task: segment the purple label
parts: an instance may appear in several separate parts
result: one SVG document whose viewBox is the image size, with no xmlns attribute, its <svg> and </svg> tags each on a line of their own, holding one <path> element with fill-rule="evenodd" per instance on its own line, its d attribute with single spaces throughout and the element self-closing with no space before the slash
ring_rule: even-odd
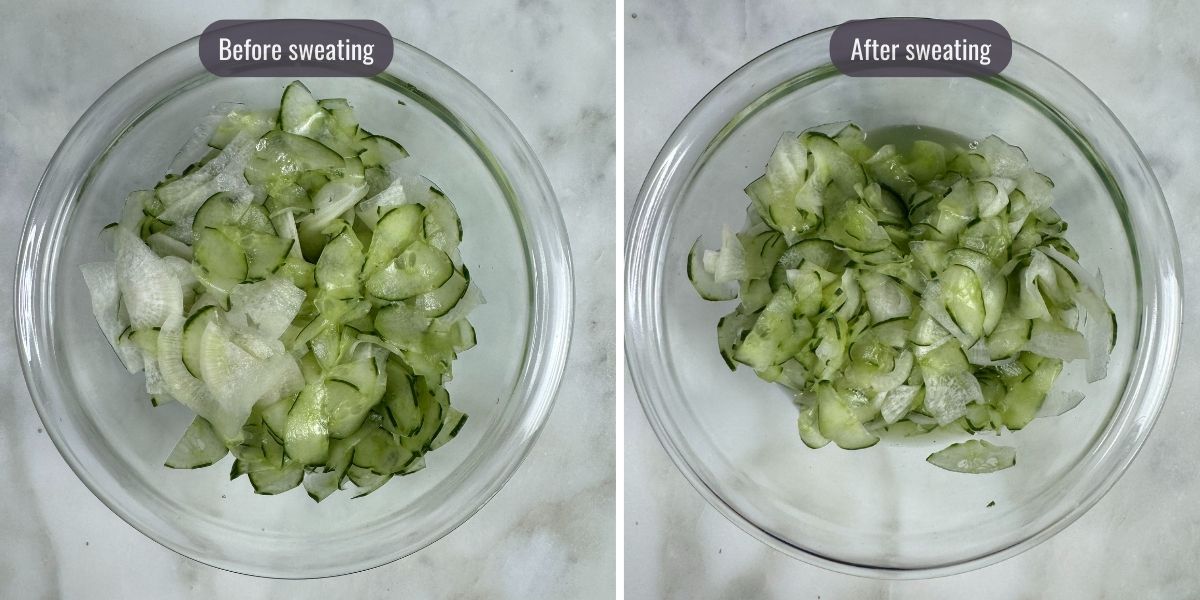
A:
<svg viewBox="0 0 1200 600">
<path fill-rule="evenodd" d="M 837 27 L 830 38 L 829 52 L 833 64 L 843 74 L 854 77 L 984 77 L 998 74 L 1008 65 L 1012 55 L 1012 40 L 1007 30 L 1001 24 L 988 20 L 944 20 L 920 18 L 884 18 L 868 20 L 849 21 Z"/>
<path fill-rule="evenodd" d="M 391 61 L 394 48 L 391 34 L 384 26 L 374 20 L 328 20 L 281 19 L 277 20 L 220 20 L 209 25 L 200 36 L 199 57 L 206 69 L 220 77 L 233 77 L 374 76 L 383 71 Z"/>
</svg>

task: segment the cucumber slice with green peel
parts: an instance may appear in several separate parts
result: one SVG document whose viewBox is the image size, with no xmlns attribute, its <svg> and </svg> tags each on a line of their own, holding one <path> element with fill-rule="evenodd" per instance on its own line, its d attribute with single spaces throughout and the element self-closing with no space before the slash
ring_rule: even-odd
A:
<svg viewBox="0 0 1200 600">
<path fill-rule="evenodd" d="M 810 448 L 815 449 L 821 448 L 828 444 L 830 440 L 821 434 L 817 418 L 817 406 L 815 403 L 801 410 L 798 419 L 798 428 L 800 437 L 804 444 Z"/>
<path fill-rule="evenodd" d="M 781 233 L 768 229 L 751 235 L 747 234 L 738 234 L 739 240 L 744 249 L 744 259 L 747 279 L 756 281 L 764 279 L 771 274 L 779 260 L 789 247 Z"/>
<path fill-rule="evenodd" d="M 352 138 L 360 134 L 361 128 L 352 106 L 347 99 L 341 98 L 320 99 L 317 104 L 331 116 L 331 128 L 347 138 Z"/>
<path fill-rule="evenodd" d="M 384 399 L 384 405 L 392 432 L 404 436 L 414 436 L 419 429 L 422 421 L 421 410 L 417 403 L 414 387 L 414 382 L 411 376 L 405 372 L 398 361 L 389 360 L 387 364 L 387 381 Z"/>
<path fill-rule="evenodd" d="M 792 318 L 792 295 L 788 289 L 780 289 L 759 315 L 752 327 L 740 344 L 736 346 L 732 356 L 733 360 L 759 370 L 780 364 L 793 355 L 806 340 L 800 339 L 795 330 L 796 321 Z"/>
<path fill-rule="evenodd" d="M 343 175 L 324 183 L 312 199 L 313 212 L 301 219 L 298 223 L 302 244 L 308 244 L 308 238 L 324 232 L 329 225 L 344 215 L 353 213 L 353 208 L 367 195 L 368 187 L 362 172 L 361 162 L 356 158 L 348 158 Z"/>
<path fill-rule="evenodd" d="M 1011 312 L 1005 312 L 994 329 L 987 338 L 986 345 L 992 360 L 1002 360 L 1014 358 L 1026 347 L 1032 337 L 1032 320 L 1020 318 Z"/>
<path fill-rule="evenodd" d="M 354 465 L 350 465 L 347 472 L 352 483 L 358 488 L 358 492 L 351 499 L 363 498 L 378 489 L 388 482 L 394 476 L 391 474 L 382 475 L 373 472 L 369 469 L 364 468 Z"/>
<path fill-rule="evenodd" d="M 263 425 L 267 432 L 280 443 L 285 443 L 288 416 L 298 397 L 297 395 L 286 396 L 262 408 L 261 413 Z"/>
<path fill-rule="evenodd" d="M 904 163 L 904 170 L 919 184 L 924 184 L 945 173 L 947 153 L 943 145 L 925 140 L 918 140 L 913 142 L 908 158 Z"/>
<path fill-rule="evenodd" d="M 436 450 L 456 437 L 466 424 L 468 419 L 468 415 L 457 410 L 452 407 L 447 407 L 445 411 L 443 425 L 439 432 L 429 444 L 429 451 Z M 413 472 L 407 466 L 402 475 Z"/>
<path fill-rule="evenodd" d="M 201 344 L 204 333 L 211 322 L 216 319 L 219 312 L 215 306 L 205 306 L 189 317 L 184 323 L 182 333 L 182 360 L 189 373 L 194 377 L 200 377 L 200 364 L 202 348 Z"/>
<path fill-rule="evenodd" d="M 339 398 L 351 395 L 357 395 L 358 391 L 344 382 L 335 381 L 307 385 L 297 398 L 288 415 L 285 431 L 285 448 L 288 456 L 293 460 L 303 465 L 319 465 L 325 462 L 329 452 L 329 429 L 327 409 L 331 397 Z"/>
<path fill-rule="evenodd" d="M 356 137 L 360 129 L 349 102 L 344 99 L 327 99 L 318 101 L 302 83 L 295 81 L 285 89 L 281 102 L 279 119 L 281 128 L 285 131 L 318 140 L 346 157 L 352 157 L 361 151 L 361 143 Z"/>
<path fill-rule="evenodd" d="M 358 291 L 364 256 L 362 243 L 348 226 L 342 225 L 339 231 L 325 246 L 316 262 L 314 277 L 317 285 L 322 291 L 335 292 L 349 290 Z"/>
<path fill-rule="evenodd" d="M 378 166 L 382 165 L 386 166 L 394 162 L 408 157 L 409 153 L 396 141 L 381 135 L 371 135 L 360 140 L 359 143 L 362 149 L 358 155 L 364 165 Z"/>
<path fill-rule="evenodd" d="M 419 240 L 423 233 L 424 208 L 417 203 L 395 207 L 379 219 L 372 236 L 363 270 L 364 275 L 369 276 L 387 265 L 412 243 Z"/>
<path fill-rule="evenodd" d="M 260 205 L 242 201 L 229 192 L 218 192 L 207 199 L 196 212 L 192 225 L 195 235 L 207 228 L 239 227 L 251 231 L 272 235 L 276 233 L 264 208 Z"/>
<path fill-rule="evenodd" d="M 806 239 L 788 247 L 780 257 L 772 274 L 781 273 L 798 268 L 802 263 L 807 262 L 830 274 L 840 276 L 851 259 L 848 254 L 828 240 L 818 239 Z"/>
<path fill-rule="evenodd" d="M 281 100 L 278 121 L 282 130 L 289 133 L 310 137 L 314 137 L 325 128 L 327 120 L 331 118 L 330 114 L 323 110 L 316 99 L 304 84 L 298 81 L 294 81 L 286 87 Z"/>
<path fill-rule="evenodd" d="M 449 407 L 448 398 L 444 389 L 439 385 L 431 384 L 427 378 L 417 376 L 414 388 L 417 404 L 422 416 L 421 423 L 416 433 L 411 436 L 402 436 L 399 441 L 402 446 L 415 454 L 421 454 L 429 450 L 432 443 L 444 426 L 445 422 L 446 411 Z"/>
<path fill-rule="evenodd" d="M 241 245 L 220 230 L 213 228 L 206 228 L 199 232 L 194 250 L 196 263 L 202 268 L 209 277 L 216 281 L 227 282 L 231 284 L 238 283 L 246 279 L 249 265 L 247 256 Z"/>
<path fill-rule="evenodd" d="M 316 502 L 320 502 L 337 490 L 341 489 L 346 478 L 357 443 L 365 436 L 368 430 L 366 427 L 361 427 L 353 435 L 340 439 L 335 439 L 330 442 L 329 457 L 325 464 L 323 469 L 315 469 L 306 472 L 303 484 L 308 495 Z"/>
<path fill-rule="evenodd" d="M 450 333 L 451 343 L 455 354 L 471 349 L 477 345 L 477 338 L 475 328 L 469 321 L 463 319 L 454 322 L 454 326 Z"/>
<path fill-rule="evenodd" d="M 229 111 L 217 125 L 207 143 L 211 148 L 223 149 L 239 135 L 244 132 L 259 132 L 260 135 L 274 128 L 277 122 L 277 111 L 271 110 L 259 110 L 249 109 L 243 106 L 238 106 Z"/>
<path fill-rule="evenodd" d="M 740 307 L 743 312 L 750 313 L 758 312 L 768 304 L 774 292 L 766 279 L 757 279 L 747 282 L 739 282 Z"/>
<path fill-rule="evenodd" d="M 413 241 L 393 260 L 381 269 L 377 270 L 366 280 L 365 289 L 371 296 L 390 301 L 403 300 L 438 289 L 446 283 L 455 274 L 454 266 L 449 257 L 442 251 L 422 241 Z"/>
<path fill-rule="evenodd" d="M 398 348 L 411 349 L 419 345 L 421 339 L 432 324 L 432 319 L 410 305 L 403 303 L 393 303 L 379 309 L 376 315 L 374 325 L 382 337 Z"/>
<path fill-rule="evenodd" d="M 741 240 L 728 228 L 724 228 L 722 235 L 722 244 L 720 250 L 716 252 L 706 251 L 703 258 L 705 270 L 713 274 L 714 280 L 719 283 L 725 283 L 747 278 L 747 269 L 744 249 Z"/>
<path fill-rule="evenodd" d="M 886 229 L 879 224 L 878 218 L 865 203 L 858 201 L 846 201 L 836 212 L 832 211 L 827 219 L 824 238 L 839 246 L 861 252 L 871 252 L 886 249 L 893 243 Z"/>
<path fill-rule="evenodd" d="M 462 239 L 462 227 L 460 218 L 455 208 L 441 192 L 435 188 L 429 187 L 430 197 L 424 204 L 425 212 L 423 220 L 424 234 L 430 244 L 446 253 L 451 253 L 458 247 Z"/>
<path fill-rule="evenodd" d="M 276 180 L 295 177 L 297 173 L 308 171 L 327 171 L 344 167 L 345 161 L 341 155 L 327 146 L 316 140 L 278 130 L 272 130 L 263 136 L 255 146 L 255 151 L 248 160 L 244 172 L 246 180 L 251 184 L 265 184 Z"/>
<path fill-rule="evenodd" d="M 335 397 L 331 396 L 327 408 L 329 416 L 329 429 L 331 437 L 338 438 L 348 437 L 361 427 L 371 409 L 378 405 L 386 389 L 386 374 L 377 371 L 375 360 L 367 359 L 353 363 L 343 363 L 330 370 L 331 381 L 340 381 L 351 384 L 356 390 L 357 394 Z M 348 370 L 363 371 L 359 373 L 349 373 Z M 347 379 L 335 379 L 343 376 Z"/>
<path fill-rule="evenodd" d="M 353 458 L 352 464 L 362 469 L 366 469 L 377 475 L 393 475 L 401 472 L 418 457 L 418 454 L 404 447 L 394 435 L 381 428 L 373 428 L 356 446 Z"/>
<path fill-rule="evenodd" d="M 228 454 L 228 450 L 223 440 L 213 430 L 209 422 L 201 417 L 196 417 L 165 462 L 165 466 L 175 469 L 192 469 L 204 467 L 214 464 Z"/>
<path fill-rule="evenodd" d="M 260 467 L 252 467 L 246 471 L 255 494 L 264 495 L 276 495 L 290 490 L 301 484 L 305 470 L 302 464 L 294 461 L 287 461 L 282 465 L 278 466 L 270 465 L 264 465 Z"/>
<path fill-rule="evenodd" d="M 946 470 L 955 472 L 977 474 L 990 473 L 1013 467 L 1016 463 L 1016 454 L 1014 448 L 994 445 L 984 440 L 974 439 L 954 444 L 927 457 L 927 462 Z"/>
<path fill-rule="evenodd" d="M 867 430 L 854 414 L 843 398 L 829 384 L 823 384 L 817 387 L 817 402 L 816 407 L 818 428 L 820 435 L 832 441 L 841 448 L 850 450 L 863 449 L 874 445 L 879 441 L 878 437 Z"/>
<path fill-rule="evenodd" d="M 245 254 L 247 263 L 247 270 L 246 279 L 253 281 L 260 281 L 270 276 L 279 270 L 283 265 L 291 251 L 294 241 L 268 234 L 252 232 L 242 234 L 238 240 Z"/>
<path fill-rule="evenodd" d="M 328 392 L 328 399 L 325 409 L 327 416 L 329 436 L 335 438 L 348 437 L 361 427 L 370 409 L 378 403 L 381 395 L 374 385 L 367 387 L 359 387 L 345 380 L 331 378 L 326 385 Z"/>
<path fill-rule="evenodd" d="M 1026 353 L 1021 356 L 1021 361 L 1028 370 L 1026 375 L 1003 378 L 1008 391 L 995 408 L 1000 412 L 1004 425 L 1011 430 L 1019 430 L 1026 426 L 1038 414 L 1054 381 L 1062 370 L 1062 361 Z"/>
<path fill-rule="evenodd" d="M 731 300 L 737 298 L 738 291 L 736 286 L 728 282 L 717 282 L 713 273 L 706 269 L 704 263 L 704 252 L 701 238 L 697 238 L 689 253 L 687 271 L 688 278 L 699 295 L 706 300 L 715 301 Z"/>
<path fill-rule="evenodd" d="M 422 315 L 430 318 L 441 317 L 453 309 L 465 295 L 468 289 L 470 282 L 469 272 L 464 268 L 460 271 L 455 269 L 446 281 L 441 286 L 434 290 L 419 294 L 406 301 Z"/>
<path fill-rule="evenodd" d="M 284 260 L 283 264 L 276 270 L 275 275 L 283 279 L 290 281 L 298 288 L 304 290 L 311 289 L 316 287 L 315 271 L 315 265 L 309 263 L 302 258 L 290 254 Z M 293 245 L 293 249 L 297 246 Z"/>
<path fill-rule="evenodd" d="M 971 347 L 984 333 L 985 310 L 984 294 L 977 275 L 972 270 L 960 265 L 950 265 L 939 276 L 941 301 L 954 325 L 964 337 L 960 338 L 964 347 Z"/>
</svg>

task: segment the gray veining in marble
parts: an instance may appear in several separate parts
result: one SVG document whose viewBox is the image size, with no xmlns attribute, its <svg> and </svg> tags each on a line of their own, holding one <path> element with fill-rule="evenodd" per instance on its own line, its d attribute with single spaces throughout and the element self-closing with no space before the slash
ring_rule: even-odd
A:
<svg viewBox="0 0 1200 600">
<path fill-rule="evenodd" d="M 0 598 L 318 598 L 331 596 L 429 598 L 612 598 L 615 557 L 613 432 L 614 428 L 613 268 L 614 170 L 614 17 L 610 1 L 518 0 L 455 2 L 392 2 L 377 0 L 333 5 L 298 2 L 77 2 L 61 0 L 34 3 L 0 0 L 0 84 L 0 198 L 5 216 L 0 222 L 0 312 L 11 315 L 11 284 L 21 221 L 43 168 L 70 126 L 100 93 L 135 65 L 220 18 L 369 18 L 382 22 L 397 36 L 438 57 L 473 81 L 511 117 L 537 152 L 557 192 L 568 228 L 576 265 L 577 317 L 568 371 L 551 418 L 532 453 L 505 488 L 476 516 L 444 539 L 402 561 L 356 575 L 310 582 L 271 581 L 227 573 L 184 559 L 142 536 L 105 508 L 75 477 L 42 430 L 18 368 L 10 317 L 0 318 L 0 339 L 9 340 L 0 353 Z"/>
<path fill-rule="evenodd" d="M 1126 475 L 1091 511 L 1051 540 L 1013 559 L 972 573 L 928 581 L 889 583 L 840 575 L 798 562 L 766 547 L 738 529 L 705 503 L 673 466 L 652 433 L 627 379 L 625 403 L 625 569 L 627 598 L 925 599 L 938 598 L 1014 599 L 1057 598 L 1073 599 L 1192 598 L 1200 596 L 1200 485 L 1195 458 L 1200 452 L 1200 406 L 1194 398 L 1199 382 L 1195 305 L 1185 315 L 1183 349 L 1172 392 L 1150 439 Z M 1200 189 L 1200 129 L 1200 56 L 1192 26 L 1200 20 L 1200 7 L 1188 2 L 1038 2 L 970 3 L 939 1 L 792 2 L 784 0 L 659 2 L 628 0 L 623 16 L 626 35 L 625 211 L 627 216 L 647 169 L 675 125 L 710 88 L 746 61 L 798 35 L 850 19 L 903 15 L 995 19 L 1014 35 L 1068 69 L 1100 96 L 1127 127 L 1149 159 L 1166 194 L 1181 241 L 1187 297 L 1196 298 L 1200 216 L 1195 190 Z"/>
</svg>

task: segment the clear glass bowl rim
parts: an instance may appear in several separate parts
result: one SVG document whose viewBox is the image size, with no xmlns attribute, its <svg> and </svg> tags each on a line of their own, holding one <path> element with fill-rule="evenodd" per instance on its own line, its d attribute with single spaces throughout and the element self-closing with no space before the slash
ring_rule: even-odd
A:
<svg viewBox="0 0 1200 600">
<path fill-rule="evenodd" d="M 661 283 L 649 276 L 665 256 L 667 218 L 682 194 L 683 184 L 709 151 L 709 130 L 724 135 L 723 126 L 747 106 L 722 107 L 723 94 L 752 87 L 746 83 L 773 57 L 827 47 L 835 26 L 799 36 L 759 55 L 722 80 L 693 107 L 671 134 L 649 169 L 629 218 L 625 243 L 626 361 L 638 399 L 656 437 L 682 475 L 713 508 L 742 530 L 783 554 L 831 571 L 882 579 L 916 579 L 947 576 L 985 567 L 1028 550 L 1053 536 L 1085 513 L 1116 483 L 1143 445 L 1166 399 L 1179 348 L 1183 309 L 1181 260 L 1175 231 L 1163 193 L 1141 150 L 1118 119 L 1089 88 L 1051 59 L 1014 40 L 1012 58 L 1042 63 L 1058 80 L 1070 86 L 1119 133 L 1124 149 L 1136 164 L 1136 180 L 1114 175 L 1126 196 L 1138 200 L 1127 205 L 1136 253 L 1135 260 L 1143 282 L 1140 302 L 1143 307 L 1137 356 L 1121 401 L 1098 445 L 1103 450 L 1088 466 L 1091 477 L 1084 489 L 1073 489 L 1055 514 L 1014 544 L 1000 545 L 988 553 L 956 561 L 905 569 L 847 561 L 815 553 L 775 535 L 741 514 L 732 502 L 720 496 L 693 467 L 682 440 L 685 435 L 672 424 L 660 399 L 661 394 L 680 394 L 666 375 L 661 344 Z M 789 76 L 831 67 L 826 53 L 823 59 L 789 63 Z M 768 85 L 756 98 L 768 95 L 774 86 Z"/>
<path fill-rule="evenodd" d="M 148 104 L 155 99 L 136 89 L 140 79 L 168 66 L 188 66 L 171 76 L 175 91 L 204 71 L 197 58 L 198 35 L 175 45 L 146 60 L 109 87 L 80 117 L 57 148 L 37 186 L 24 225 L 18 253 L 14 292 L 14 316 L 17 346 L 26 383 L 34 405 L 54 445 L 77 476 L 96 497 L 123 520 L 153 541 L 192 560 L 228 571 L 269 578 L 302 579 L 339 576 L 388 564 L 414 553 L 442 538 L 472 517 L 506 484 L 530 451 L 547 420 L 564 373 L 569 350 L 574 309 L 573 270 L 566 230 L 553 188 L 533 150 L 511 120 L 479 88 L 449 66 L 414 46 L 395 38 L 393 60 L 382 74 L 387 76 L 403 61 L 423 79 L 435 80 L 471 110 L 465 123 L 454 112 L 441 116 L 476 139 L 471 142 L 490 154 L 484 159 L 495 162 L 508 196 L 522 208 L 516 216 L 524 243 L 532 304 L 527 353 L 510 398 L 524 403 L 525 409 L 513 426 L 516 434 L 506 439 L 469 479 L 472 485 L 452 516 L 430 526 L 417 543 L 381 552 L 376 559 L 355 564 L 335 565 L 319 573 L 303 574 L 248 566 L 218 558 L 192 555 L 161 537 L 143 522 L 121 508 L 87 470 L 58 423 L 60 403 L 72 400 L 58 397 L 51 351 L 54 345 L 45 310 L 53 303 L 48 281 L 57 263 L 58 245 L 64 230 L 62 208 L 86 186 L 86 178 L 117 134 L 154 107 Z M 131 94 L 143 103 L 133 115 L 114 123 L 125 109 L 117 104 L 117 98 Z M 417 93 L 425 92 L 410 83 Z"/>
</svg>

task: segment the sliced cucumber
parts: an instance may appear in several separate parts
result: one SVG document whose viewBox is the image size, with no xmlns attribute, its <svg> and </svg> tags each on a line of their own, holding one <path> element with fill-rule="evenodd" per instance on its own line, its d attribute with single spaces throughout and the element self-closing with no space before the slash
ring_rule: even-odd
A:
<svg viewBox="0 0 1200 600">
<path fill-rule="evenodd" d="M 278 130 L 272 130 L 262 137 L 255 147 L 255 152 L 250 158 L 245 169 L 245 177 L 250 184 L 265 184 L 292 177 L 298 172 L 322 170 L 327 171 L 345 166 L 345 161 L 340 154 L 316 140 Z"/>
<path fill-rule="evenodd" d="M 348 469 L 348 475 L 353 484 L 358 487 L 358 492 L 352 498 L 356 499 L 368 495 L 381 487 L 385 484 L 392 478 L 392 474 L 381 475 L 373 472 L 369 469 L 363 468 L 356 465 L 350 465 Z"/>
<path fill-rule="evenodd" d="M 294 461 L 287 461 L 279 466 L 266 464 L 256 467 L 252 467 L 246 472 L 255 493 L 262 495 L 276 495 L 292 489 L 300 485 L 305 471 L 303 465 Z"/>
<path fill-rule="evenodd" d="M 281 100 L 279 115 L 279 122 L 283 131 L 293 134 L 310 137 L 314 137 L 326 127 L 326 120 L 332 117 L 323 110 L 306 86 L 298 81 L 294 81 L 286 87 Z"/>
<path fill-rule="evenodd" d="M 201 308 L 187 319 L 182 329 L 182 360 L 190 374 L 194 377 L 200 377 L 200 366 L 203 336 L 209 324 L 217 318 L 219 311 L 217 307 L 209 305 Z"/>
<path fill-rule="evenodd" d="M 387 165 L 409 156 L 408 152 L 398 143 L 384 136 L 378 135 L 371 135 L 358 141 L 363 149 L 359 155 L 364 165 Z"/>
<path fill-rule="evenodd" d="M 1081 394 L 1052 389 L 1064 361 L 1087 359 L 1088 381 L 1103 377 L 1115 340 L 1115 320 L 1098 277 L 1085 271 L 1066 236 L 1066 222 L 1051 208 L 1053 183 L 1031 168 L 1023 151 L 992 136 L 967 149 L 927 140 L 873 150 L 864 131 L 851 124 L 836 124 L 783 135 L 767 162 L 764 174 L 744 188 L 750 204 L 742 232 L 723 231 L 721 249 L 707 252 L 697 238 L 687 257 L 688 279 L 704 300 L 740 300 L 738 307 L 717 323 L 717 347 L 730 368 L 745 363 L 761 378 L 797 393 L 799 436 L 814 449 L 832 440 L 843 448 L 862 448 L 877 442 L 877 431 L 917 434 L 957 424 L 969 432 L 1019 430 L 1038 414 L 1053 415 L 1080 402 Z M 401 311 L 391 311 L 381 323 L 402 353 L 423 347 L 425 357 L 446 355 L 446 342 L 421 333 L 421 323 L 408 326 Z M 432 361 L 414 361 L 415 373 L 439 373 Z"/>
<path fill-rule="evenodd" d="M 351 465 L 351 460 L 357 443 L 366 434 L 366 428 L 361 428 L 353 435 L 346 438 L 333 440 L 330 444 L 329 458 L 325 464 L 324 470 L 316 469 L 306 472 L 303 484 L 308 494 L 314 501 L 319 502 L 341 488 Z"/>
<path fill-rule="evenodd" d="M 1015 465 L 1015 448 L 994 445 L 984 440 L 973 439 L 964 442 L 953 444 L 942 450 L 929 455 L 928 462 L 943 469 L 956 472 L 977 474 L 990 473 L 1009 468 Z"/>
<path fill-rule="evenodd" d="M 823 384 L 818 387 L 816 409 L 818 430 L 821 436 L 832 441 L 841 448 L 851 450 L 867 448 L 876 444 L 880 438 L 867 430 L 831 385 Z"/>
<path fill-rule="evenodd" d="M 277 111 L 269 110 L 252 110 L 242 106 L 238 106 L 231 109 L 217 125 L 206 145 L 218 149 L 224 149 L 236 137 L 244 132 L 248 132 L 252 134 L 256 132 L 260 135 L 276 127 Z"/>
<path fill-rule="evenodd" d="M 366 281 L 365 288 L 368 293 L 377 298 L 390 301 L 403 300 L 438 289 L 448 281 L 455 272 L 453 264 L 445 252 L 421 241 L 413 241 L 393 260 L 381 269 L 374 272 Z"/>
<path fill-rule="evenodd" d="M 231 479 L 247 475 L 256 494 L 279 494 L 303 484 L 309 496 L 318 503 L 351 481 L 359 498 L 397 476 L 425 468 L 425 454 L 452 440 L 467 423 L 467 416 L 451 406 L 447 389 L 453 359 L 478 341 L 467 314 L 484 301 L 460 255 L 462 224 L 454 205 L 436 187 L 397 162 L 408 154 L 396 140 L 362 130 L 349 100 L 317 100 L 301 82 L 286 87 L 278 109 L 262 110 L 223 104 L 202 122 L 155 189 L 129 193 L 119 219 L 102 232 L 116 254 L 115 262 L 84 265 L 83 272 L 100 329 L 130 372 L 145 370 L 145 385 L 153 406 L 176 400 L 197 415 L 166 461 L 170 468 L 200 468 L 234 454 Z"/>
<path fill-rule="evenodd" d="M 407 301 L 412 306 L 423 316 L 433 318 L 442 316 L 446 314 L 457 305 L 467 291 L 470 283 L 470 274 L 464 267 L 461 271 L 455 269 L 446 281 L 441 286 L 434 290 L 416 295 Z"/>
<path fill-rule="evenodd" d="M 798 428 L 800 437 L 804 444 L 810 448 L 815 449 L 821 448 L 828 444 L 830 440 L 821 434 L 817 417 L 817 405 L 813 404 L 807 408 L 801 410 L 798 419 Z"/>
<path fill-rule="evenodd" d="M 443 387 L 432 383 L 426 377 L 417 377 L 414 386 L 414 391 L 417 403 L 422 416 L 421 423 L 416 433 L 410 436 L 401 436 L 400 441 L 402 446 L 415 454 L 422 454 L 430 449 L 433 442 L 445 425 L 446 412 L 449 408 L 448 397 Z"/>
<path fill-rule="evenodd" d="M 326 461 L 329 451 L 329 430 L 327 407 L 330 398 L 356 394 L 358 391 L 344 382 L 336 381 L 307 385 L 297 398 L 288 415 L 285 433 L 285 448 L 289 457 L 303 465 L 320 465 Z"/>
<path fill-rule="evenodd" d="M 165 462 L 165 466 L 175 469 L 191 469 L 204 467 L 214 464 L 223 458 L 229 452 L 223 441 L 213 430 L 209 422 L 201 417 L 196 417 Z"/>
<path fill-rule="evenodd" d="M 687 275 L 689 280 L 702 298 L 712 301 L 723 301 L 737 298 L 738 291 L 736 285 L 732 285 L 728 282 L 717 282 L 713 274 L 704 267 L 704 252 L 701 239 L 697 238 L 689 253 Z"/>
<path fill-rule="evenodd" d="M 370 276 L 393 260 L 412 243 L 419 240 L 423 231 L 422 221 L 424 209 L 421 205 L 411 204 L 396 207 L 380 218 L 374 230 L 363 269 L 365 275 Z"/>
<path fill-rule="evenodd" d="M 349 226 L 341 225 L 340 230 L 324 248 L 316 262 L 315 279 L 317 286 L 324 291 L 334 293 L 358 290 L 361 271 L 364 259 L 362 243 Z"/>
<path fill-rule="evenodd" d="M 245 250 L 235 241 L 220 230 L 213 228 L 205 228 L 198 233 L 195 249 L 195 261 L 214 281 L 225 282 L 230 285 L 244 281 L 248 273 L 249 263 Z"/>
<path fill-rule="evenodd" d="M 392 475 L 402 472 L 411 462 L 417 458 L 418 454 L 406 448 L 401 444 L 396 436 L 381 428 L 375 428 L 368 433 L 356 447 L 353 459 L 354 466 L 368 470 L 377 475 Z"/>
<path fill-rule="evenodd" d="M 421 411 L 417 404 L 413 379 L 400 365 L 399 361 L 389 360 L 387 364 L 387 384 L 384 398 L 386 411 L 393 433 L 404 436 L 413 436 L 421 426 Z"/>
<path fill-rule="evenodd" d="M 330 435 L 336 439 L 350 436 L 361 427 L 371 409 L 378 405 L 386 389 L 386 372 L 379 372 L 377 362 L 369 357 L 350 363 L 343 363 L 330 370 L 331 381 L 340 381 L 348 384 L 355 389 L 355 394 L 346 394 L 339 396 L 330 396 L 328 407 Z"/>
</svg>

